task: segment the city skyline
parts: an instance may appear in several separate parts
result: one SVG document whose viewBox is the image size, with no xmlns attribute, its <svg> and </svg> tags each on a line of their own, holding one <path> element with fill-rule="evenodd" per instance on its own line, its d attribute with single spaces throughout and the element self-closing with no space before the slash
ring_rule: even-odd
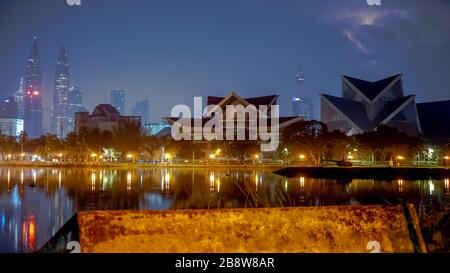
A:
<svg viewBox="0 0 450 273">
<path fill-rule="evenodd" d="M 71 54 L 71 75 L 73 82 L 83 90 L 86 98 L 86 107 L 92 110 L 98 103 L 109 103 L 109 91 L 119 87 L 127 90 L 126 109 L 130 110 L 148 92 L 150 105 L 150 122 L 158 122 L 168 114 L 173 105 L 191 100 L 194 95 L 221 95 L 234 90 L 247 96 L 280 94 L 280 110 L 283 115 L 291 113 L 291 97 L 301 95 L 313 98 L 316 118 L 319 112 L 319 94 L 323 92 L 339 95 L 340 75 L 347 74 L 371 80 L 402 72 L 406 80 L 405 91 L 417 94 L 418 102 L 450 99 L 448 93 L 441 90 L 450 88 L 450 80 L 436 72 L 448 69 L 449 64 L 444 61 L 449 53 L 445 49 L 450 42 L 446 34 L 448 29 L 446 15 L 450 14 L 450 5 L 444 1 L 430 1 L 426 3 L 400 0 L 387 2 L 380 6 L 369 6 L 363 1 L 342 1 L 339 5 L 327 0 L 317 3 L 306 1 L 291 1 L 280 4 L 273 1 L 249 1 L 233 3 L 218 2 L 211 4 L 201 1 L 194 1 L 189 5 L 176 1 L 136 1 L 132 4 L 122 1 L 110 1 L 106 4 L 86 0 L 81 7 L 70 7 L 62 1 L 41 1 L 25 5 L 38 13 L 53 10 L 44 22 L 33 22 L 27 14 L 18 12 L 25 4 L 11 1 L 3 1 L 0 10 L 5 21 L 0 28 L 0 36 L 10 38 L 0 46 L 0 53 L 3 61 L 0 67 L 1 97 L 5 98 L 11 95 L 24 75 L 23 66 L 33 36 L 37 36 L 42 56 L 44 119 L 45 127 L 49 129 L 55 59 L 62 43 Z M 129 16 L 119 22 L 112 20 L 122 9 L 137 16 Z M 296 76 L 302 72 L 307 78 L 299 95 Z M 93 25 L 98 16 L 102 16 L 104 23 Z M 423 19 L 431 17 L 432 22 Z M 229 22 L 230 15 L 235 19 Z"/>
</svg>

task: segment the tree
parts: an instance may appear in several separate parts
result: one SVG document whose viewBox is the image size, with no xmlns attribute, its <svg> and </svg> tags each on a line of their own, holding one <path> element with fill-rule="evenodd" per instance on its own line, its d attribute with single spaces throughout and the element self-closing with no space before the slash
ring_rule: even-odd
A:
<svg viewBox="0 0 450 273">
<path fill-rule="evenodd" d="M 326 144 L 330 142 L 330 140 L 328 137 L 328 130 L 327 125 L 321 122 L 312 120 L 313 121 L 301 121 L 293 124 L 285 128 L 282 135 L 282 141 L 284 145 L 294 145 L 296 151 L 300 150 L 305 152 L 309 159 L 316 164 L 320 164 L 322 159 L 327 151 Z"/>
<path fill-rule="evenodd" d="M 372 164 L 373 164 L 377 161 L 387 162 L 386 161 L 394 160 L 398 156 L 411 159 L 416 156 L 423 145 L 423 140 L 416 137 L 411 137 L 402 132 L 399 132 L 398 129 L 382 125 L 375 130 L 370 132 L 366 132 L 355 136 L 355 139 L 359 145 L 364 147 L 371 152 Z"/>
</svg>

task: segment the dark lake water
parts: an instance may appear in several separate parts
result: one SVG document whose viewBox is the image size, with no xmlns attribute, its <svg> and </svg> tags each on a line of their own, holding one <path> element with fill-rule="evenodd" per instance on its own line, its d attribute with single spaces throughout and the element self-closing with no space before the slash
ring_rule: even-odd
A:
<svg viewBox="0 0 450 273">
<path fill-rule="evenodd" d="M 386 181 L 363 180 L 341 181 L 300 177 L 288 179 L 274 174 L 270 171 L 234 169 L 144 169 L 125 170 L 121 169 L 92 169 L 18 168 L 2 167 L 0 171 L 0 252 L 31 252 L 38 249 L 57 232 L 60 227 L 77 211 L 90 210 L 118 210 L 123 209 L 144 210 L 230 208 L 281 206 L 313 206 L 375 204 L 397 204 L 404 200 L 415 204 L 420 218 L 424 223 L 450 208 L 450 187 L 448 179 L 411 181 L 402 180 Z M 439 226 L 432 231 L 438 231 L 440 241 L 444 242 L 449 230 L 440 231 Z"/>
</svg>

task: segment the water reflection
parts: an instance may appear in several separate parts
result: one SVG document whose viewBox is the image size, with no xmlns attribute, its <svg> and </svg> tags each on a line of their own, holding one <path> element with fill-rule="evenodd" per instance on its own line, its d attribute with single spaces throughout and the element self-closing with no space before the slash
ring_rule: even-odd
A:
<svg viewBox="0 0 450 273">
<path fill-rule="evenodd" d="M 130 170 L 108 169 L 52 169 L 0 168 L 0 252 L 28 252 L 36 250 L 46 242 L 75 212 L 84 210 L 151 209 L 183 209 L 286 206 L 316 206 L 349 204 L 398 204 L 404 199 L 417 205 L 419 217 L 426 217 L 435 212 L 449 207 L 450 197 L 449 179 L 409 181 L 402 179 L 391 181 L 360 180 L 340 181 L 300 177 L 289 179 L 275 175 L 268 171 L 225 169 L 140 169 Z"/>
</svg>

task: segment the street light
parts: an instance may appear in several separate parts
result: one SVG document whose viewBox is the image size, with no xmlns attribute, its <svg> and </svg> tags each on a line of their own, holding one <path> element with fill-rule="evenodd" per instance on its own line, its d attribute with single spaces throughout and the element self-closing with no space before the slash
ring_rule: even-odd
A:
<svg viewBox="0 0 450 273">
<path fill-rule="evenodd" d="M 133 164 L 135 163 L 134 159 L 134 155 L 130 153 L 128 155 L 127 153 L 127 158 L 132 160 Z"/>
<path fill-rule="evenodd" d="M 164 157 L 166 161 L 170 161 L 172 157 L 172 155 L 168 153 L 167 152 L 164 156 Z"/>
<path fill-rule="evenodd" d="M 403 161 L 404 159 L 404 157 L 402 156 L 397 156 L 398 163 L 397 164 L 399 167 L 400 165 L 400 161 Z"/>
<path fill-rule="evenodd" d="M 95 159 L 97 156 L 97 154 L 96 153 L 92 153 L 91 156 L 93 161 L 95 161 Z"/>
<path fill-rule="evenodd" d="M 450 156 L 445 156 L 444 159 L 444 166 L 447 166 L 447 162 L 450 158 Z"/>
<path fill-rule="evenodd" d="M 210 154 L 209 157 L 211 159 L 215 159 L 216 155 L 215 157 L 215 154 Z"/>
<path fill-rule="evenodd" d="M 303 160 L 307 157 L 303 154 L 300 154 L 299 157 L 302 161 Z"/>
</svg>

